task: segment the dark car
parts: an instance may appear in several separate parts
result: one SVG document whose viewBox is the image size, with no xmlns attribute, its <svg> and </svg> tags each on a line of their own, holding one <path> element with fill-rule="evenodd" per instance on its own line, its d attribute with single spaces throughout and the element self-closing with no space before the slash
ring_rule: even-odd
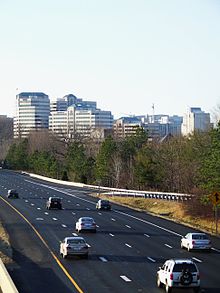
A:
<svg viewBox="0 0 220 293">
<path fill-rule="evenodd" d="M 96 207 L 96 209 L 101 210 L 111 210 L 111 205 L 109 201 L 107 200 L 101 200 L 101 199 L 97 202 Z"/>
<path fill-rule="evenodd" d="M 46 209 L 60 209 L 60 210 L 62 209 L 62 205 L 61 198 L 57 197 L 49 197 L 49 198 L 46 203 Z"/>
<path fill-rule="evenodd" d="M 8 190 L 8 194 L 7 197 L 10 198 L 19 198 L 18 192 L 14 189 L 10 189 L 12 190 Z"/>
</svg>

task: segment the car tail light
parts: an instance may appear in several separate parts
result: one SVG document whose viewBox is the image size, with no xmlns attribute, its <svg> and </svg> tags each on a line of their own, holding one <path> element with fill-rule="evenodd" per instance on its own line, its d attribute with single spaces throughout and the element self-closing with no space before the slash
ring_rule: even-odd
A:
<svg viewBox="0 0 220 293">
<path fill-rule="evenodd" d="M 192 245 L 196 244 L 195 243 L 194 239 L 192 242 Z"/>
<path fill-rule="evenodd" d="M 171 273 L 170 276 L 170 280 L 173 280 L 173 273 Z"/>
</svg>

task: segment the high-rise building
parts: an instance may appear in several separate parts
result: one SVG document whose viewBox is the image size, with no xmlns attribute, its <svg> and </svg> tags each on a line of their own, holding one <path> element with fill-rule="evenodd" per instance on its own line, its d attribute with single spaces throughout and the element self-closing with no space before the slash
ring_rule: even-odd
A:
<svg viewBox="0 0 220 293">
<path fill-rule="evenodd" d="M 210 114 L 205 112 L 201 110 L 201 108 L 196 107 L 192 107 L 188 109 L 187 113 L 184 114 L 183 121 L 181 131 L 182 131 L 182 135 L 186 136 L 195 132 L 196 131 L 208 131 L 212 128 L 212 124 L 210 121 Z"/>
<path fill-rule="evenodd" d="M 74 95 L 67 95 L 61 99 L 58 99 L 51 104 L 51 110 L 49 120 L 49 129 L 58 136 L 65 138 L 71 138 L 77 135 L 81 136 L 86 137 L 90 136 L 94 129 L 111 129 L 113 124 L 113 117 L 110 111 L 102 111 L 96 107 L 96 102 L 92 101 L 84 101 L 75 97 Z"/>
<path fill-rule="evenodd" d="M 27 137 L 31 131 L 36 130 L 47 129 L 48 127 L 50 108 L 50 101 L 48 95 L 41 92 L 22 92 L 16 96 L 16 114 L 14 118 L 14 138 L 22 137 Z"/>
</svg>

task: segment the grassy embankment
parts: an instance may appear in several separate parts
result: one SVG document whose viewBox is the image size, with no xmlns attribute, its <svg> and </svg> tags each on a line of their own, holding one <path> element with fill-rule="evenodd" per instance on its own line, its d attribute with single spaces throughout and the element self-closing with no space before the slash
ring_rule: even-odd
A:
<svg viewBox="0 0 220 293">
<path fill-rule="evenodd" d="M 1 223 L 0 221 L 0 257 L 4 264 L 9 264 L 13 262 L 12 259 L 12 249 L 10 245 L 9 238 L 9 237 L 7 233 Z"/>
<path fill-rule="evenodd" d="M 187 204 L 178 202 L 168 201 L 149 199 L 136 198 L 124 197 L 111 197 L 101 194 L 99 197 L 104 199 L 108 199 L 113 202 L 123 205 L 128 206 L 137 210 L 143 211 L 162 217 L 181 223 L 193 228 L 213 234 L 215 234 L 215 223 L 213 217 L 209 215 L 208 217 L 196 215 L 190 212 L 187 208 Z M 217 226 L 220 226 L 220 220 Z M 211 205 L 208 209 L 212 209 Z M 94 196 L 98 197 L 95 193 Z M 192 203 L 187 203 L 190 204 Z"/>
</svg>

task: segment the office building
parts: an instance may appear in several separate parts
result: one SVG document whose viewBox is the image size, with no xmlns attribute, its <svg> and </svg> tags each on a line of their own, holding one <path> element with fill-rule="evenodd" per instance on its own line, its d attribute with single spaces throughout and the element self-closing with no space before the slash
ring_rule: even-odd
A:
<svg viewBox="0 0 220 293">
<path fill-rule="evenodd" d="M 16 113 L 14 119 L 14 138 L 23 138 L 28 136 L 31 131 L 35 131 L 43 129 L 48 129 L 49 121 L 50 105 L 49 96 L 41 92 L 22 92 L 16 96 Z"/>
<path fill-rule="evenodd" d="M 210 114 L 203 111 L 198 107 L 192 107 L 188 109 L 187 113 L 184 114 L 183 121 L 181 131 L 182 131 L 182 135 L 186 136 L 192 134 L 196 131 L 208 131 L 212 128 L 212 124 L 210 121 Z"/>
</svg>

